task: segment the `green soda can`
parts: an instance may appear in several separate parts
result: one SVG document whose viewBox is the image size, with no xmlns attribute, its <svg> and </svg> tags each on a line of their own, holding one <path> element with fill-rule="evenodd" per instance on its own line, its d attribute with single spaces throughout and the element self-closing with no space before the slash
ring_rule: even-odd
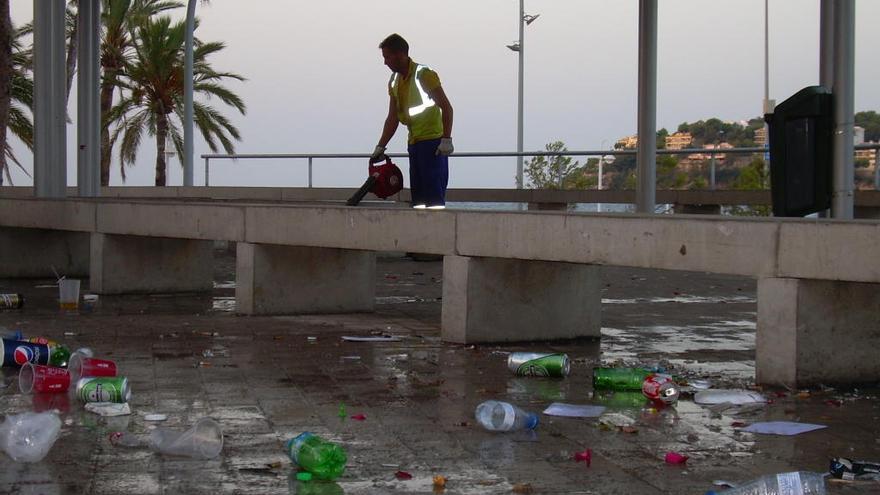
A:
<svg viewBox="0 0 880 495">
<path fill-rule="evenodd" d="M 639 368 L 593 368 L 593 385 L 594 389 L 628 390 L 641 390 L 645 379 L 653 373 L 651 371 Z"/>
<path fill-rule="evenodd" d="M 566 377 L 570 372 L 570 362 L 569 358 L 566 354 L 558 353 L 513 352 L 509 355 L 508 362 L 508 366 L 511 371 L 520 376 L 555 377 Z"/>
<path fill-rule="evenodd" d="M 76 396 L 84 402 L 103 402 L 124 403 L 129 401 L 131 393 L 129 383 L 126 377 L 86 377 L 78 380 L 76 387 Z"/>
</svg>

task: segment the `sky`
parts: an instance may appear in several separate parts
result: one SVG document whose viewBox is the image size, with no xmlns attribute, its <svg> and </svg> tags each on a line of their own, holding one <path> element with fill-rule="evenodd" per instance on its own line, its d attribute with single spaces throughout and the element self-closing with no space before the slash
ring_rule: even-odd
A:
<svg viewBox="0 0 880 495">
<path fill-rule="evenodd" d="M 453 142 L 457 151 L 516 151 L 518 59 L 506 46 L 518 38 L 518 0 L 446 0 L 440 3 L 421 0 L 328 0 L 321 2 L 282 0 L 215 0 L 196 9 L 201 24 L 195 35 L 205 41 L 224 41 L 228 47 L 210 59 L 216 69 L 244 74 L 248 81 L 228 83 L 249 107 L 245 116 L 214 101 L 242 132 L 237 153 L 370 153 L 377 142 L 388 107 L 387 83 L 391 72 L 383 65 L 378 43 L 393 31 L 408 39 L 412 59 L 435 69 L 454 108 Z M 618 138 L 635 133 L 637 122 L 638 0 L 525 0 L 526 14 L 541 14 L 525 31 L 524 149 L 531 152 L 560 139 L 570 150 L 609 149 Z M 662 0 L 659 7 L 657 128 L 675 129 L 681 123 L 714 117 L 737 121 L 760 115 L 764 90 L 764 0 Z M 770 0 L 770 97 L 780 102 L 803 87 L 818 84 L 819 0 Z M 856 110 L 880 110 L 880 92 L 876 90 L 880 72 L 875 50 L 880 44 L 880 1 L 856 0 Z M 211 161 L 210 185 L 249 186 L 306 186 L 308 178 L 306 160 L 241 160 Z M 451 158 L 450 188 L 514 188 L 516 158 Z M 366 160 L 315 160 L 315 187 L 355 187 L 366 177 Z M 127 185 L 153 185 L 156 142 L 146 137 L 136 166 L 127 168 Z M 76 185 L 76 99 L 72 93 L 68 131 L 68 184 Z M 33 20 L 33 0 L 11 0 L 12 17 L 16 25 Z M 204 153 L 211 152 L 196 132 L 194 184 L 204 184 Z M 387 149 L 405 153 L 406 130 L 402 125 Z M 182 185 L 180 161 L 172 157 L 168 185 Z M 20 143 L 13 142 L 25 163 L 32 167 L 33 157 Z M 115 156 L 110 185 L 123 185 Z M 15 185 L 32 185 L 31 179 L 13 169 Z M 407 177 L 406 159 L 395 159 Z"/>
</svg>

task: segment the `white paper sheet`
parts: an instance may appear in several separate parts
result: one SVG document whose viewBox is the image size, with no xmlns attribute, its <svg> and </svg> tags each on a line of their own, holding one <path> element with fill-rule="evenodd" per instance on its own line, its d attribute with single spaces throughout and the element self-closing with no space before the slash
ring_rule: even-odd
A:
<svg viewBox="0 0 880 495">
<path fill-rule="evenodd" d="M 764 422 L 754 423 L 740 430 L 741 431 L 756 433 L 767 434 L 790 436 L 825 428 L 828 426 L 823 425 L 782 421 L 774 421 L 772 422 Z"/>
</svg>

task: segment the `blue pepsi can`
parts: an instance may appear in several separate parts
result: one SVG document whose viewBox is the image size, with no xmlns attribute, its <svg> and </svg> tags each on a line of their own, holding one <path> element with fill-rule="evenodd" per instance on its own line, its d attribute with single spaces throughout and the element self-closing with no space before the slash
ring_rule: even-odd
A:
<svg viewBox="0 0 880 495">
<path fill-rule="evenodd" d="M 48 345 L 2 338 L 0 341 L 0 366 L 7 367 L 20 367 L 27 363 L 31 363 L 37 365 L 48 365 L 50 355 L 50 351 Z"/>
</svg>

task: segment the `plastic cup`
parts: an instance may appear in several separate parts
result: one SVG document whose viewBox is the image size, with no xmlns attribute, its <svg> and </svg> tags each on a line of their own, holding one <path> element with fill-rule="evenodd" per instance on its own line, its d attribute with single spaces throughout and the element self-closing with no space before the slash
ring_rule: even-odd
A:
<svg viewBox="0 0 880 495">
<path fill-rule="evenodd" d="M 219 424 L 211 418 L 202 418 L 190 429 L 182 432 L 164 428 L 158 428 L 150 434 L 150 444 L 152 449 L 162 454 L 208 459 L 216 458 L 222 449 L 223 443 L 223 435 Z"/>
<path fill-rule="evenodd" d="M 58 281 L 59 291 L 59 300 L 61 309 L 72 310 L 76 310 L 78 307 L 80 288 L 80 280 L 76 279 L 69 279 L 63 278 Z"/>
<path fill-rule="evenodd" d="M 80 352 L 76 352 L 69 357 L 68 368 L 72 381 L 76 382 L 83 377 L 113 377 L 117 376 L 117 366 L 113 361 L 89 357 Z"/>
<path fill-rule="evenodd" d="M 36 393 L 59 393 L 67 391 L 70 385 L 71 379 L 68 370 L 61 368 L 26 363 L 21 369 L 19 375 L 19 386 L 20 390 L 23 394 Z"/>
</svg>

